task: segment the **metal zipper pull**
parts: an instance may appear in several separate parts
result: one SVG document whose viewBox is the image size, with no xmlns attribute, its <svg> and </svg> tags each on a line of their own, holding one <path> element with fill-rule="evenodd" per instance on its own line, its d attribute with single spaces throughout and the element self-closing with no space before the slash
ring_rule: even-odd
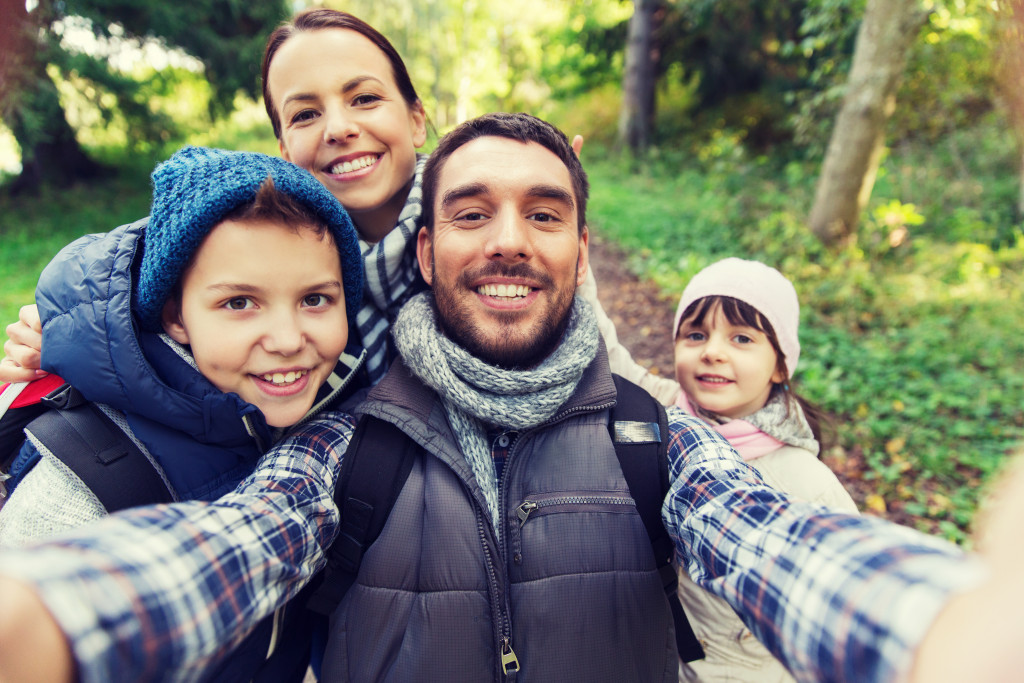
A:
<svg viewBox="0 0 1024 683">
<path fill-rule="evenodd" d="M 517 515 L 520 521 L 520 526 L 522 527 L 531 513 L 539 507 L 538 503 L 531 501 L 526 501 L 517 507 Z"/>
<path fill-rule="evenodd" d="M 512 649 L 510 643 L 510 637 L 503 637 L 501 652 L 501 659 L 503 670 L 506 675 L 517 673 L 520 667 L 517 656 Z"/>
</svg>

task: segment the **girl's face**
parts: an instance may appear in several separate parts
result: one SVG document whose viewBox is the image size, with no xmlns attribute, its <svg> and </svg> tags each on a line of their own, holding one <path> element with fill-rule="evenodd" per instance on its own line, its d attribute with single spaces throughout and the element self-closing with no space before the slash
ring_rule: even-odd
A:
<svg viewBox="0 0 1024 683">
<path fill-rule="evenodd" d="M 730 323 L 718 304 L 708 313 L 700 325 L 693 324 L 693 317 L 682 321 L 676 336 L 675 351 L 676 378 L 683 390 L 691 400 L 706 410 L 730 418 L 742 418 L 762 408 L 769 398 L 773 383 L 782 383 L 785 379 L 778 370 L 776 353 L 765 333 L 754 328 Z"/>
<path fill-rule="evenodd" d="M 358 32 L 339 28 L 296 33 L 281 46 L 270 64 L 267 86 L 281 123 L 280 150 L 284 158 L 312 172 L 348 210 L 362 237 L 375 243 L 394 227 L 406 199 L 415 168 L 416 151 L 426 140 L 425 117 L 421 104 L 410 107 L 399 92 L 389 60 L 371 41 Z"/>
</svg>

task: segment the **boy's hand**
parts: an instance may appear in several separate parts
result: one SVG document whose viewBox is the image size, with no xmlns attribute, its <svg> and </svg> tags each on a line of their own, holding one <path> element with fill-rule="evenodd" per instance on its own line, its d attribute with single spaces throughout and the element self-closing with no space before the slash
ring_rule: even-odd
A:
<svg viewBox="0 0 1024 683">
<path fill-rule="evenodd" d="M 49 374 L 39 369 L 41 362 L 41 323 L 36 305 L 22 306 L 19 312 L 19 321 L 7 326 L 6 331 L 8 339 L 4 344 L 5 357 L 0 362 L 0 382 L 15 382 L 30 381 Z"/>
<path fill-rule="evenodd" d="M 572 148 L 576 154 L 577 158 L 579 158 L 583 146 L 584 138 L 580 135 L 575 135 L 572 141 Z"/>
</svg>

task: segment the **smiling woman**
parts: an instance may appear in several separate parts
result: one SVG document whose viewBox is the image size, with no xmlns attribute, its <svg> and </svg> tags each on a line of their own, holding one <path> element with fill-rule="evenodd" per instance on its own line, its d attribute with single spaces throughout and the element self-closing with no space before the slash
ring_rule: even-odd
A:
<svg viewBox="0 0 1024 683">
<path fill-rule="evenodd" d="M 282 45 L 270 59 L 267 78 L 268 108 L 272 106 L 280 127 L 279 142 L 283 157 L 312 172 L 350 212 L 364 239 L 375 243 L 392 230 L 408 195 L 416 163 L 415 149 L 423 145 L 426 138 L 425 115 L 419 99 L 410 104 L 403 98 L 386 55 L 364 35 L 352 30 L 337 29 L 299 32 Z M 312 55 L 346 54 L 346 59 L 311 58 Z"/>
</svg>

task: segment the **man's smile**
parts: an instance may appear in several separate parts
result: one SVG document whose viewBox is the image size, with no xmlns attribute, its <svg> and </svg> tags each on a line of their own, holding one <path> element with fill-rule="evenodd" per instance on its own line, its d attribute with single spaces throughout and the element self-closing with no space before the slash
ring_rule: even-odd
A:
<svg viewBox="0 0 1024 683">
<path fill-rule="evenodd" d="M 485 296 L 503 298 L 523 298 L 530 294 L 534 289 L 526 285 L 508 284 L 485 284 L 477 287 L 477 293 Z"/>
</svg>

